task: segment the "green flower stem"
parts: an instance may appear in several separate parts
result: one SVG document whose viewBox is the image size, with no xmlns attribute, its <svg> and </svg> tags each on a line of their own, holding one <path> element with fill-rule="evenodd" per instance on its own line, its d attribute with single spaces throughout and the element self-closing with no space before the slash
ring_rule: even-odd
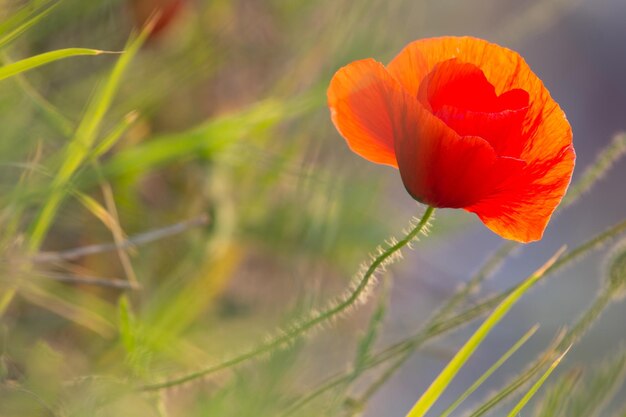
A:
<svg viewBox="0 0 626 417">
<path fill-rule="evenodd" d="M 371 369 L 394 359 L 393 363 L 370 385 L 360 397 L 352 402 L 357 407 L 362 407 L 369 399 L 419 347 L 429 340 L 462 326 L 482 316 L 496 306 L 517 288 L 518 284 L 473 306 L 467 308 L 454 316 L 447 318 L 440 316 L 429 319 L 425 327 L 416 334 L 404 340 L 391 345 L 371 356 L 367 359 L 364 369 Z M 626 230 L 626 220 L 606 230 L 567 253 L 558 260 L 545 272 L 545 276 L 552 274 L 580 257 L 600 248 L 603 244 L 619 235 Z M 298 409 L 309 403 L 319 396 L 348 380 L 350 376 L 342 372 L 331 376 L 321 383 L 318 388 L 293 403 L 281 417 L 291 415 Z M 609 297 L 600 296 L 589 310 L 594 313 L 586 313 L 565 336 L 562 340 L 569 339 L 558 346 L 563 347 L 575 342 L 571 334 L 581 335 L 593 320 L 592 316 L 596 317 L 609 301 Z M 510 385 L 501 392 L 505 397 L 516 391 L 541 370 L 548 359 L 548 355 L 543 355 Z M 556 345 L 548 349 L 551 353 L 556 349 Z M 488 269 L 486 264 L 480 271 Z M 493 256 L 487 263 L 494 261 Z M 499 250 L 494 257 L 501 251 Z"/>
<path fill-rule="evenodd" d="M 514 288 L 492 297 L 480 304 L 463 311 L 456 316 L 432 324 L 411 337 L 392 345 L 378 353 L 369 357 L 364 365 L 364 370 L 369 370 L 401 355 L 389 368 L 397 369 L 396 364 L 401 364 L 413 354 L 415 350 L 429 340 L 468 323 L 483 315 L 492 309 L 511 293 Z M 293 403 L 281 417 L 289 416 L 299 409 L 327 391 L 349 381 L 353 372 L 346 373 L 342 372 L 331 376 L 321 383 L 318 388 Z M 352 401 L 353 406 L 359 407 L 365 404 L 369 399 L 394 373 L 386 370 L 366 391 L 359 399 Z"/>
<path fill-rule="evenodd" d="M 415 239 L 426 227 L 434 212 L 434 207 L 428 207 L 419 221 L 409 230 L 405 237 L 381 252 L 371 263 L 352 291 L 340 302 L 309 318 L 302 322 L 297 322 L 281 335 L 247 352 L 218 364 L 177 378 L 158 383 L 144 385 L 140 390 L 147 391 L 165 389 L 198 379 L 215 372 L 235 366 L 244 362 L 277 349 L 288 344 L 298 337 L 306 333 L 317 326 L 338 316 L 356 303 L 371 283 L 375 272 L 387 262 L 401 249 Z"/>
</svg>

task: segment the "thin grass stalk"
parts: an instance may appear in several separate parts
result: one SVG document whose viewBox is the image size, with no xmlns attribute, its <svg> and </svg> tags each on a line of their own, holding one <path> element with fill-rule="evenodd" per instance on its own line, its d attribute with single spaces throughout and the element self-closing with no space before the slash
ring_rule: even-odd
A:
<svg viewBox="0 0 626 417">
<path fill-rule="evenodd" d="M 622 289 L 611 285 L 604 285 L 592 304 L 580 317 L 575 323 L 573 327 L 565 333 L 560 343 L 556 346 L 556 351 L 563 351 L 578 342 L 600 315 L 615 299 L 615 292 Z M 523 386 L 539 372 L 543 361 L 540 357 L 532 363 L 528 370 L 519 375 L 506 386 L 496 393 L 488 400 L 471 413 L 469 417 L 480 417 L 493 408 L 498 405 L 510 395 Z M 597 238 L 588 241 L 593 243 L 582 244 L 580 248 L 585 247 L 589 249 L 597 246 Z M 569 257 L 569 261 L 573 260 L 580 256 L 582 252 L 574 250 Z M 564 262 L 557 266 L 558 261 L 552 268 L 565 266 Z M 607 232 L 600 234 L 606 236 Z"/>
<path fill-rule="evenodd" d="M 422 395 L 407 415 L 407 417 L 423 417 L 435 403 L 441 395 L 447 388 L 456 375 L 492 330 L 503 318 L 523 295 L 539 281 L 564 251 L 566 247 L 563 247 L 541 267 L 532 274 L 501 302 L 461 348 Z"/>
<path fill-rule="evenodd" d="M 442 417 L 447 417 L 464 401 L 474 392 L 498 369 L 516 352 L 534 335 L 539 327 L 539 325 L 535 325 L 528 331 L 491 366 L 452 404 L 439 416 Z"/>
<path fill-rule="evenodd" d="M 547 379 L 560 363 L 565 356 L 569 352 L 571 345 L 555 360 L 544 374 L 539 379 L 527 392 L 509 413 L 507 417 L 515 417 L 519 416 L 521 411 L 543 385 Z"/>
</svg>

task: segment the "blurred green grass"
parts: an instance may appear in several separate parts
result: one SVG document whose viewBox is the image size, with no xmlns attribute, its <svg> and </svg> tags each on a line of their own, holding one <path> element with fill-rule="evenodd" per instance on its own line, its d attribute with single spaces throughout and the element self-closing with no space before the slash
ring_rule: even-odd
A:
<svg viewBox="0 0 626 417">
<path fill-rule="evenodd" d="M 117 58 L 109 56 L 55 63 L 0 83 L 3 133 L 0 183 L 3 225 L 11 224 L 12 236 L 3 236 L 3 254 L 16 259 L 29 256 L 23 244 L 29 224 L 35 232 L 31 249 L 58 250 L 111 240 L 111 233 L 133 234 L 208 213 L 210 225 L 131 251 L 130 265 L 141 284 L 140 293 L 131 293 L 118 308 L 119 290 L 53 283 L 49 277 L 58 275 L 126 278 L 129 272 L 115 253 L 92 256 L 73 262 L 59 261 L 3 274 L 3 287 L 17 285 L 19 294 L 4 317 L 6 381 L 26 379 L 24 396 L 14 393 L 3 405 L 3 414 L 26 410 L 29 396 L 44 396 L 42 404 L 66 402 L 61 383 L 85 375 L 132 375 L 150 380 L 156 372 L 193 367 L 248 344 L 304 309 L 344 285 L 363 255 L 387 234 L 388 225 L 376 216 L 383 204 L 371 192 L 382 184 L 371 176 L 353 184 L 340 179 L 343 161 L 334 154 L 336 140 L 318 140 L 333 135 L 324 110 L 325 80 L 334 68 L 325 49 L 304 47 L 286 34 L 311 21 L 312 6 L 289 4 L 240 5 L 225 1 L 187 4 L 172 28 L 143 47 L 121 79 L 110 107 L 96 93 Z M 5 49 L 4 63 L 62 47 L 87 46 L 121 51 L 134 23 L 129 4 L 119 1 L 99 2 L 62 1 Z M 76 385 L 88 395 L 70 400 L 66 413 L 85 412 L 90 397 L 106 396 L 119 382 L 106 378 Z M 241 286 L 263 287 L 270 276 L 275 276 L 274 307 L 249 297 Z M 136 395 L 131 395 L 130 406 L 143 416 L 158 412 Z M 63 360 L 63 368 L 43 370 L 37 355 L 50 355 Z M 64 148 L 73 135 L 81 156 L 69 163 Z M 39 372 L 49 372 L 50 389 L 36 385 Z M 102 184 L 112 188 L 116 214 L 112 212 Z M 285 58 L 292 62 L 286 78 L 279 75 Z M 300 36 L 309 47 L 319 39 L 311 33 Z M 42 221 L 40 210 L 48 195 L 53 197 Z M 266 27 L 246 27 L 258 19 L 267 19 Z M 17 5 L 3 4 L 3 14 L 10 15 Z M 103 143 L 100 151 L 90 154 L 91 143 Z M 228 391 L 247 389 L 235 380 Z M 25 348 L 33 343 L 43 346 L 40 351 Z M 211 407 L 233 407 L 214 400 Z M 324 286 L 310 293 L 315 281 Z M 125 120 L 131 110 L 139 116 Z M 232 276 L 248 278 L 233 283 Z M 43 413 L 43 404 L 31 406 Z M 247 407 L 262 409 L 253 401 Z M 251 13 L 240 20 L 240 12 Z"/>
</svg>

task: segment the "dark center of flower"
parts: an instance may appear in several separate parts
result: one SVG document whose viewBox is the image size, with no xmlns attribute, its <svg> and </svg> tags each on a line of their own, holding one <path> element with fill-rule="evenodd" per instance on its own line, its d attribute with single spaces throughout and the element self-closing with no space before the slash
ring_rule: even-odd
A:
<svg viewBox="0 0 626 417">
<path fill-rule="evenodd" d="M 529 108 L 529 94 L 521 89 L 513 89 L 497 95 L 494 86 L 489 82 L 481 69 L 473 64 L 460 61 L 455 58 L 437 64 L 421 83 L 417 98 L 440 119 L 461 136 L 480 136 L 492 145 L 499 156 L 519 157 L 524 143 L 524 120 Z"/>
</svg>

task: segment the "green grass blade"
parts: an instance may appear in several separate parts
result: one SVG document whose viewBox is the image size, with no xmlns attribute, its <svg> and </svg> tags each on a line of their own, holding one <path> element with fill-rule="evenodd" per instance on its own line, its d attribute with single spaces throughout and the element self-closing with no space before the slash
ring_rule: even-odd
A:
<svg viewBox="0 0 626 417">
<path fill-rule="evenodd" d="M 74 123 L 68 118 L 51 103 L 32 85 L 24 74 L 17 74 L 14 78 L 15 82 L 20 86 L 23 92 L 31 101 L 52 126 L 64 137 L 70 138 L 74 131 Z M 0 52 L 1 64 L 10 64 L 14 62 L 4 51 Z"/>
<path fill-rule="evenodd" d="M 547 262 L 518 287 L 496 307 L 493 312 L 470 338 L 420 398 L 407 415 L 407 417 L 423 417 L 448 386 L 459 371 L 493 328 L 508 312 L 524 293 L 532 287 L 556 261 L 565 248 L 562 248 Z"/>
<path fill-rule="evenodd" d="M 93 49 L 83 48 L 66 48 L 44 53 L 9 64 L 0 67 L 0 81 L 7 78 L 56 61 L 70 57 L 90 55 L 98 55 L 111 52 Z"/>
<path fill-rule="evenodd" d="M 580 383 L 583 372 L 580 368 L 570 370 L 554 384 L 550 387 L 546 388 L 544 396 L 538 403 L 533 416 L 540 417 L 573 417 L 566 413 L 571 405 L 572 398 L 576 393 L 576 389 Z"/>
<path fill-rule="evenodd" d="M 45 17 L 58 3 L 51 3 L 46 1 L 40 4 L 31 4 L 24 7 L 15 12 L 10 18 L 0 24 L 0 48 L 4 47 L 14 40 Z"/>
<path fill-rule="evenodd" d="M 52 184 L 52 190 L 45 204 L 33 224 L 30 234 L 29 249 L 34 252 L 39 248 L 49 228 L 64 197 L 63 189 L 68 183 L 74 173 L 87 157 L 95 141 L 104 117 L 110 106 L 121 82 L 122 75 L 150 32 L 150 27 L 146 27 L 138 37 L 130 40 L 124 53 L 118 60 L 106 82 L 98 90 L 89 105 L 79 125 L 73 138 L 66 148 L 66 156 Z"/>
<path fill-rule="evenodd" d="M 7 18 L 0 23 L 0 35 L 1 35 L 14 29 L 14 27 L 19 26 L 22 22 L 26 20 L 31 16 L 33 12 L 33 8 L 31 5 L 27 5 L 16 10 Z"/>
<path fill-rule="evenodd" d="M 214 118 L 187 131 L 162 135 L 153 138 L 148 142 L 143 143 L 114 155 L 103 167 L 104 173 L 108 178 L 128 173 L 140 173 L 164 166 L 175 161 L 190 157 L 201 155 L 213 155 L 230 146 L 238 140 L 262 129 L 271 127 L 311 108 L 309 99 L 298 99 L 282 101 L 274 99 L 269 99 L 258 102 L 244 110 Z"/>
<path fill-rule="evenodd" d="M 133 112 L 127 114 L 109 134 L 103 138 L 99 144 L 94 149 L 92 153 L 92 159 L 97 159 L 109 151 L 124 135 L 137 119 L 139 113 Z"/>
<path fill-rule="evenodd" d="M 529 390 L 516 405 L 510 412 L 507 417 L 518 417 L 521 411 L 537 392 L 545 382 L 550 375 L 557 367 L 568 352 L 570 348 L 568 348 L 554 361 L 548 369 L 541 377 Z"/>
<path fill-rule="evenodd" d="M 137 347 L 137 338 L 136 319 L 132 311 L 128 297 L 124 294 L 120 299 L 118 305 L 118 330 L 121 341 L 128 355 L 129 354 L 133 354 Z"/>
<path fill-rule="evenodd" d="M 539 327 L 537 324 L 528 331 L 496 362 L 462 394 L 457 400 L 442 413 L 440 417 L 447 417 L 466 399 L 477 389 L 503 364 L 520 348 L 533 336 Z"/>
<path fill-rule="evenodd" d="M 466 324 L 485 314 L 496 306 L 522 284 L 519 284 L 498 294 L 489 297 L 478 304 L 468 308 L 447 319 L 438 319 L 417 333 L 399 342 L 394 343 L 371 356 L 367 359 L 366 369 L 370 369 L 398 356 L 413 351 L 430 339 L 439 336 Z M 565 255 L 543 275 L 552 274 L 579 258 L 601 248 L 603 244 L 619 235 L 626 230 L 626 220 L 616 224 L 582 244 Z M 513 381 L 489 399 L 486 403 L 481 405 L 470 417 L 478 417 L 485 414 L 539 373 L 548 360 L 542 356 Z M 296 410 L 312 401 L 326 392 L 344 383 L 351 378 L 351 370 L 346 373 L 339 373 L 329 378 L 318 387 L 300 399 L 280 417 L 290 415 Z M 552 354 L 563 337 L 562 335 L 548 351 Z M 599 307 L 591 307 L 591 311 L 597 311 Z M 580 321 L 588 322 L 587 318 L 583 317 Z"/>
<path fill-rule="evenodd" d="M 559 335 L 555 343 L 555 346 L 550 348 L 543 354 L 529 365 L 527 369 L 521 373 L 515 376 L 515 378 L 494 394 L 469 415 L 469 417 L 481 417 L 485 415 L 495 408 L 499 406 L 510 396 L 538 375 L 555 351 L 562 350 L 562 342 L 566 341 L 572 344 L 576 341 L 576 337 L 572 337 L 572 329 L 563 334 Z M 579 319 L 574 328 L 580 328 L 579 323 L 584 322 L 589 322 L 589 317 L 595 315 L 595 310 L 597 310 L 599 305 L 604 303 L 604 300 L 596 303 Z"/>
<path fill-rule="evenodd" d="M 620 392 L 626 377 L 626 353 L 622 346 L 616 349 L 616 353 L 607 361 L 603 361 L 600 366 L 594 366 L 592 370 L 578 371 L 585 376 L 583 382 L 570 389 L 563 395 L 566 399 L 559 402 L 553 400 L 555 388 L 552 388 L 546 396 L 543 406 L 536 415 L 540 416 L 585 417 L 597 417 L 605 414 L 606 409 L 613 403 L 615 398 Z M 568 374 L 554 384 L 557 388 L 567 383 Z"/>
<path fill-rule="evenodd" d="M 555 349 L 561 351 L 577 342 L 589 329 L 596 321 L 600 315 L 615 299 L 622 289 L 622 285 L 614 285 L 610 282 L 604 286 L 593 302 L 562 337 Z M 541 357 L 534 361 L 530 367 L 493 395 L 473 412 L 469 417 L 481 417 L 499 404 L 538 374 L 545 364 L 545 359 Z M 599 234 L 568 253 L 553 265 L 546 273 L 551 273 L 558 269 L 575 260 L 580 256 L 587 254 L 593 249 L 598 249 L 602 243 L 613 238 L 626 229 L 626 222 L 620 222 L 613 227 Z M 613 280 L 609 276 L 609 281 Z"/>
</svg>

